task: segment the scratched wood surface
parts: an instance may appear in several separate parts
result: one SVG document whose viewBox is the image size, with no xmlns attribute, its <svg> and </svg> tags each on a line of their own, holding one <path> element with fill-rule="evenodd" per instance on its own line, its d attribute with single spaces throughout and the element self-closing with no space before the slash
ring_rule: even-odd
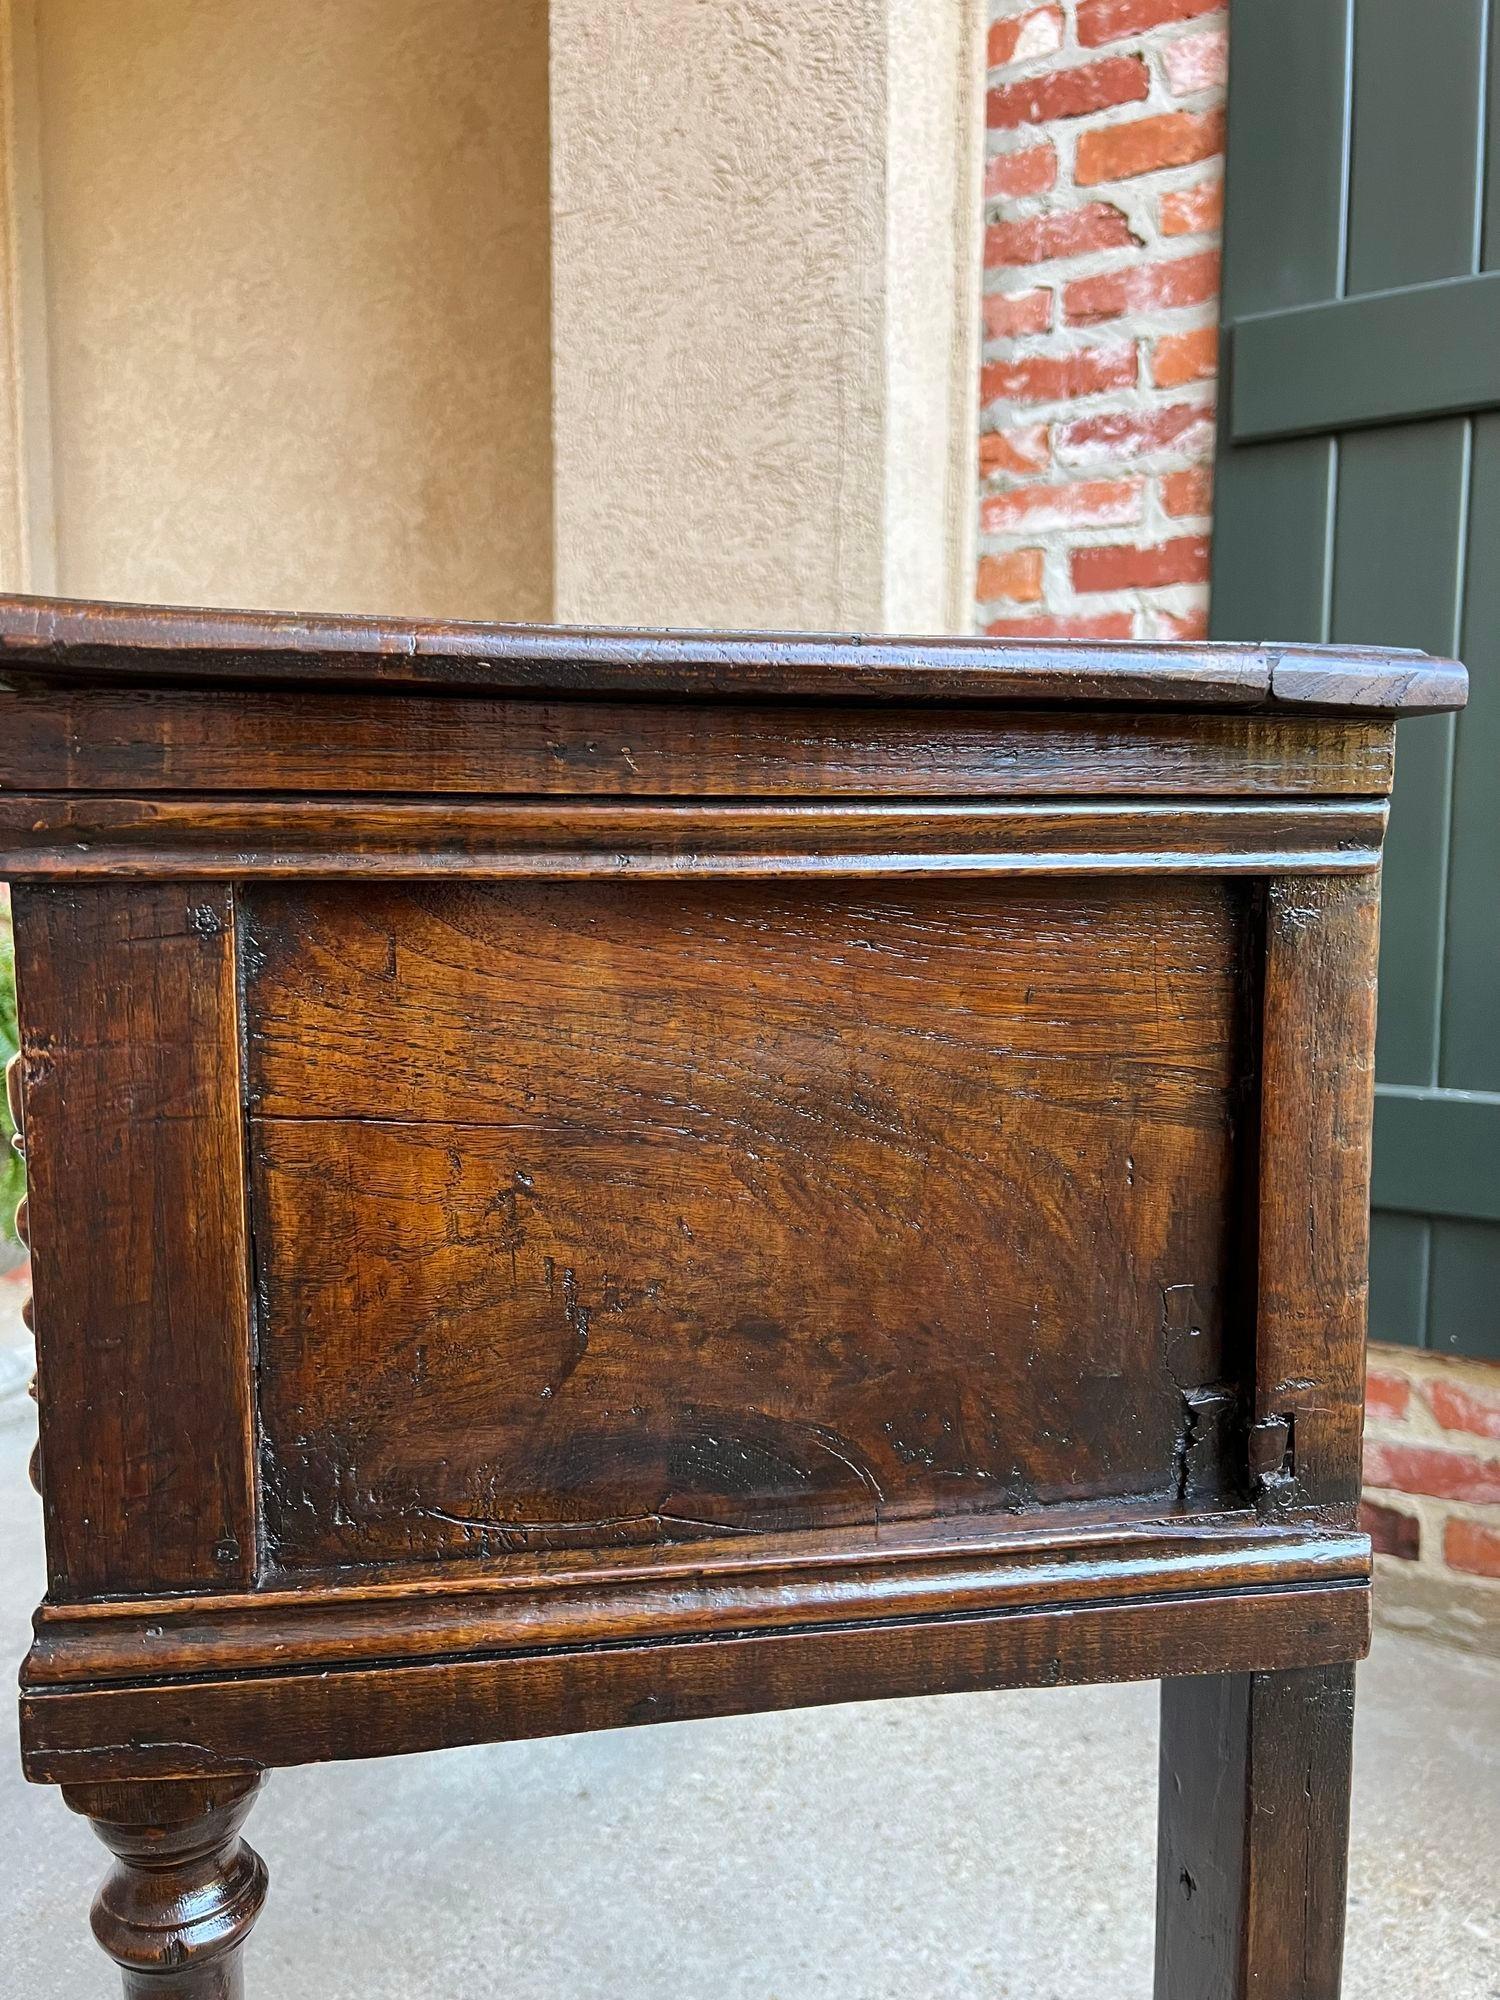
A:
<svg viewBox="0 0 1500 2000">
<path fill-rule="evenodd" d="M 41 1478 L 51 1595 L 65 1598 L 154 1588 L 232 1587 L 255 1576 L 247 1231 L 241 1136 L 231 891 L 223 884 L 148 884 L 132 889 L 93 883 L 17 887 L 13 907 L 21 1010 L 31 1253 L 38 1340 Z"/>
<path fill-rule="evenodd" d="M 142 1997 L 228 2000 L 265 1877 L 238 1830 L 261 1769 L 280 1764 L 880 1696 L 1165 1675 L 1157 2000 L 1335 2000 L 1347 1813 L 1350 1667 L 1369 1637 L 1368 1541 L 1356 1528 L 1377 865 L 1398 713 L 1462 705 L 1454 663 L 1342 648 L 1122 646 L 501 628 L 0 599 L 0 870 L 15 877 L 50 1584 L 22 1685 L 24 1766 L 91 1818 L 116 1857 L 94 1928 Z"/>
<path fill-rule="evenodd" d="M 1354 1659 L 1369 1647 L 1369 1588 L 1352 1582 L 1325 1590 L 1217 1591 L 1205 1597 L 1143 1599 L 1123 1617 L 1112 1604 L 1037 1604 L 1010 1613 L 766 1632 L 648 1646 L 626 1644 L 327 1671 L 285 1663 L 275 1672 L 94 1688 L 82 1686 L 22 1693 L 22 1725 L 28 1776 L 42 1782 L 105 1778 L 123 1769 L 140 1778 L 216 1773 L 371 1755 L 825 1704 L 1001 1688 L 1271 1670 Z M 1203 1744 L 1205 1785 L 1214 1778 L 1216 1745 Z M 1288 2000 L 1332 2000 L 1328 1994 L 1287 1987 Z M 1275 1841 L 1275 1821 L 1256 1829 L 1263 1851 Z M 1309 1815 L 1314 1829 L 1338 1823 L 1332 1811 Z M 1218 2000 L 1219 1989 L 1207 1985 L 1193 2000 Z"/>
<path fill-rule="evenodd" d="M 494 625 L 242 610 L 128 605 L 0 595 L 0 672 L 23 678 L 92 678 L 126 684 L 153 680 L 358 685 L 405 692 L 426 685 L 473 692 L 591 693 L 606 689 L 653 696 L 712 695 L 738 701 L 762 693 L 815 698 L 1108 702 L 1192 707 L 1283 706 L 1404 712 L 1462 706 L 1466 683 L 1461 664 L 1417 652 L 1344 645 L 1095 643 L 763 631 L 739 632 Z"/>
<path fill-rule="evenodd" d="M 508 699 L 411 694 L 404 697 L 331 690 L 71 688 L 0 690 L 0 731 L 7 746 L 8 790 L 399 794 L 806 797 L 1099 795 L 1322 796 L 1388 794 L 1392 784 L 1394 724 L 1383 718 L 1138 710 L 1061 711 L 1038 708 L 746 702 Z"/>
<path fill-rule="evenodd" d="M 1105 1493 L 1202 1506 L 1235 1491 L 1248 1340 L 1231 1322 L 1239 1077 L 1245 1064 L 1247 893 L 1216 882 L 834 894 L 768 886 L 250 890 L 243 901 L 265 1504 L 269 1545 L 280 1564 L 448 1556 L 1020 1508 Z"/>
<path fill-rule="evenodd" d="M 238 1593 L 45 1604 L 38 1609 L 26 1680 L 34 1688 L 274 1670 L 293 1660 L 306 1669 L 408 1663 L 444 1656 L 495 1655 L 740 1635 L 750 1631 L 1023 1612 L 1037 1604 L 1104 1606 L 1122 1624 L 1147 1599 L 1283 1593 L 1306 1605 L 1327 1592 L 1368 1585 L 1369 1543 L 1359 1532 L 1261 1521 L 1238 1510 L 1190 1515 L 1105 1500 L 1048 1508 L 1043 1515 L 951 1514 L 913 1523 L 720 1537 L 675 1545 L 623 1544 L 589 1550 L 519 1550 L 478 1567 L 417 1561 L 302 1572 Z"/>
<path fill-rule="evenodd" d="M 1290 876 L 1273 882 L 1268 893 L 1261 1063 L 1261 1151 L 1256 1385 L 1250 1463 L 1259 1505 L 1268 1511 L 1300 1509 L 1352 1524 L 1358 1511 L 1362 1444 L 1379 899 L 1378 877 L 1354 883 Z"/>
</svg>

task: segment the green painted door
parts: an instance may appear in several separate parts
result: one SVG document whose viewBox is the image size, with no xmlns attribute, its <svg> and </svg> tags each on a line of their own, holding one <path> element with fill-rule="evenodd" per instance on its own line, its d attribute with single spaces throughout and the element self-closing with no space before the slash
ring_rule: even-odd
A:
<svg viewBox="0 0 1500 2000">
<path fill-rule="evenodd" d="M 1378 1046 L 1371 1319 L 1372 1338 L 1500 1357 L 1500 159 L 1499 0 L 1232 0 L 1224 295 L 1225 371 L 1217 467 L 1212 624 L 1215 637 L 1365 641 L 1461 655 L 1472 672 L 1467 712 L 1403 725 L 1386 866 Z"/>
</svg>

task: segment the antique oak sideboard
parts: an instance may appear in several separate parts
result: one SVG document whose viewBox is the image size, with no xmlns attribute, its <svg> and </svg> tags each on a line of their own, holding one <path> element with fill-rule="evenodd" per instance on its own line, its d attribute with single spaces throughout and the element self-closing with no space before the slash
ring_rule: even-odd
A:
<svg viewBox="0 0 1500 2000">
<path fill-rule="evenodd" d="M 1332 2000 L 1340 1980 L 1353 1674 L 1369 1625 L 1369 1545 L 1357 1531 L 1379 863 L 1398 714 L 1460 705 L 1463 670 L 1419 655 L 1265 647 L 1090 647 L 437 626 L 0 600 L 0 873 L 13 884 L 22 1050 L 11 1086 L 27 1164 L 48 1587 L 22 1674 L 22 1756 L 114 1850 L 93 1926 L 136 1997 L 224 2000 L 267 1880 L 239 1829 L 265 1771 L 280 1765 L 850 1699 L 1146 1677 L 1163 1678 L 1156 1994 L 1165 2000 Z"/>
</svg>

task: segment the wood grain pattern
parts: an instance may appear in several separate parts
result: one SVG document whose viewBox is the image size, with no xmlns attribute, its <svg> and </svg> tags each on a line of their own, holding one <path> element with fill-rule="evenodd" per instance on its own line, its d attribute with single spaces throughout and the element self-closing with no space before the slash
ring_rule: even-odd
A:
<svg viewBox="0 0 1500 2000">
<path fill-rule="evenodd" d="M 1158 710 L 1069 712 L 1041 709 L 788 704 L 462 698 L 417 694 L 401 698 L 333 691 L 60 688 L 0 693 L 7 790 L 44 791 L 534 795 L 765 797 L 1156 795 L 1384 796 L 1393 782 L 1393 725 L 1387 720 Z"/>
<path fill-rule="evenodd" d="M 609 688 L 653 695 L 716 694 L 737 700 L 760 692 L 821 698 L 1089 700 L 1211 706 L 1276 703 L 1397 711 L 1462 706 L 1466 681 L 1455 661 L 1361 647 L 999 641 L 965 637 L 914 639 L 847 634 L 725 633 L 470 625 L 421 621 L 119 605 L 0 596 L 0 670 L 21 674 L 312 683 L 331 681 L 398 688 L 438 685 L 477 691 L 591 692 Z"/>
<path fill-rule="evenodd" d="M 62 1796 L 71 1809 L 86 1816 L 116 1860 L 94 1902 L 91 1922 L 97 1940 L 123 1972 L 125 2000 L 243 2000 L 240 1952 L 262 1908 L 268 1884 L 263 1860 L 240 1838 L 240 1828 L 262 1783 L 259 1774 L 213 1779 L 65 1785 Z"/>
<path fill-rule="evenodd" d="M 1155 2000 L 1339 2000 L 1343 1944 L 1354 1701 L 1353 1664 L 1336 1663 L 1293 1671 L 1168 1679 L 1162 1691 Z"/>
<path fill-rule="evenodd" d="M 463 875 L 494 879 L 887 878 L 1150 874 L 1262 875 L 1275 871 L 1371 872 L 1378 867 L 1387 809 L 1381 800 L 1270 802 L 933 803 L 919 807 L 838 803 L 796 805 L 567 802 L 234 801 L 87 796 L 0 795 L 0 873 L 12 879 L 165 878 L 448 879 Z"/>
<path fill-rule="evenodd" d="M 238 1078 L 232 895 L 223 885 L 118 887 L 17 888 L 13 902 L 24 1065 L 32 1270 L 39 1328 L 40 1455 L 51 1595 L 59 1597 L 247 1582 L 255 1575 L 247 1254 Z"/>
<path fill-rule="evenodd" d="M 35 1782 L 78 1782 L 122 1775 L 208 1775 L 347 1757 L 406 1753 L 452 1745 L 908 1695 L 1269 1669 L 1350 1660 L 1369 1647 L 1370 1591 L 1363 1583 L 1316 1589 L 1225 1591 L 1121 1605 L 1088 1604 L 920 1622 L 765 1633 L 661 1645 L 592 1648 L 340 1671 L 290 1671 L 232 1678 L 22 1693 L 22 1740 L 26 1773 Z"/>
<path fill-rule="evenodd" d="M 1373 1121 L 1375 1000 L 1379 880 L 1273 879 L 1267 901 L 1263 1020 L 1255 1417 L 1250 1464 L 1259 1504 L 1269 1510 L 1305 1507 L 1330 1520 L 1352 1524 L 1359 1499 L 1364 1389 L 1364 1342 L 1368 1271 L 1370 1133 Z"/>
<path fill-rule="evenodd" d="M 1162 1517 L 1115 1504 L 1050 1508 L 1042 1525 L 986 1516 L 950 1517 L 890 1526 L 739 1537 L 659 1548 L 516 1554 L 468 1571 L 417 1564 L 338 1568 L 251 1592 L 40 1607 L 26 1677 L 31 1687 L 245 1672 L 297 1662 L 328 1667 L 606 1643 L 638 1643 L 763 1629 L 873 1622 L 1088 1602 L 1127 1605 L 1154 1596 L 1366 1582 L 1370 1572 L 1369 1543 L 1357 1533 L 1266 1526 L 1247 1514 Z"/>
<path fill-rule="evenodd" d="M 26 1774 L 63 1785 L 117 1853 L 100 1933 L 141 2000 L 234 2000 L 240 1943 L 265 1886 L 237 1822 L 264 1767 L 851 1699 L 1165 1675 L 1157 2000 L 1335 2000 L 1342 1915 L 1350 1665 L 1369 1642 L 1369 1547 L 1356 1525 L 1375 920 L 1395 715 L 1462 702 L 1454 663 L 1350 649 L 1119 647 L 482 628 L 0 600 L 0 866 L 15 875 L 50 1582 L 22 1686 Z"/>
<path fill-rule="evenodd" d="M 244 900 L 267 1546 L 282 1567 L 659 1539 L 1038 1506 L 1096 1493 L 1217 1504 L 1235 1491 L 1247 1341 L 1229 1330 L 1237 1079 L 1244 1065 L 1245 901 L 1228 883 L 1160 884 L 1071 892 L 921 892 L 856 899 L 783 889 L 254 890 Z"/>
</svg>

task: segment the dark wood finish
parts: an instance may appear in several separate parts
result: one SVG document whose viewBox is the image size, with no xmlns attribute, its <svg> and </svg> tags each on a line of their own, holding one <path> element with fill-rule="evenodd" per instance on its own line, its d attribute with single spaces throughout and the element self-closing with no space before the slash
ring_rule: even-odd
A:
<svg viewBox="0 0 1500 2000">
<path fill-rule="evenodd" d="M 1171 802 L 854 804 L 523 802 L 229 801 L 20 794 L 0 798 L 0 869 L 12 880 L 274 877 L 315 880 L 492 878 L 609 879 L 1013 877 L 1043 875 L 1259 875 L 1287 869 L 1366 874 L 1377 868 L 1387 813 L 1383 799 L 1320 799 L 1296 805 L 1260 800 Z"/>
<path fill-rule="evenodd" d="M 590 694 L 604 691 L 661 696 L 807 696 L 815 699 L 1097 701 L 1217 708 L 1274 703 L 1395 712 L 1461 706 L 1467 689 L 1463 668 L 1454 661 L 1372 648 L 1263 645 L 1211 646 L 889 638 L 842 634 L 677 632 L 464 624 L 117 605 L 0 596 L 0 671 L 10 676 L 339 685 L 397 688 L 441 686 L 473 693 Z"/>
<path fill-rule="evenodd" d="M 288 1672 L 22 1695 L 27 1774 L 35 1780 L 66 1782 L 127 1767 L 140 1773 L 219 1773 L 483 1742 L 869 1699 L 1290 1667 L 1300 1662 L 1349 1661 L 1369 1648 L 1368 1578 L 1314 1590 L 1266 1587 L 1141 1598 L 1124 1617 L 1108 1602 L 1046 1607 L 1044 1586 L 1032 1606 L 921 1622 L 833 1622 L 814 1629 L 456 1659 L 338 1672 Z"/>
<path fill-rule="evenodd" d="M 846 895 L 757 885 L 248 891 L 243 909 L 252 1159 L 262 1296 L 260 1415 L 267 1556 L 275 1568 L 441 1556 L 1027 1509 L 1069 1498 L 1153 1496 L 1160 1505 L 1220 1505 L 1240 1487 L 1230 1438 L 1245 1427 L 1243 1329 L 1227 1324 L 1238 1277 L 1231 1218 L 1244 1046 L 1248 897 L 1217 881 L 953 894 L 945 887 Z M 1184 1456 L 1189 1395 L 1202 1439 Z M 1016 1424 L 1026 1406 L 1047 1410 L 1045 1427 Z"/>
<path fill-rule="evenodd" d="M 296 696 L 251 690 L 76 688 L 61 683 L 55 690 L 0 689 L 0 717 L 12 762 L 34 792 L 227 792 L 242 808 L 255 793 L 453 796 L 798 798 L 1104 796 L 1369 796 L 1391 791 L 1393 733 L 1385 720 L 1343 716 L 1335 723 L 1301 714 L 1128 709 L 1042 710 L 1005 704 L 932 707 L 640 701 L 477 699 L 414 693 L 403 698 L 313 689 Z"/>
<path fill-rule="evenodd" d="M 1051 1603 L 1083 1606 L 1124 1628 L 1140 1598 L 1278 1589 L 1306 1601 L 1369 1579 L 1369 1549 L 1358 1533 L 1257 1523 L 1240 1513 L 1164 1517 L 1118 1505 L 1052 1509 L 1044 1524 L 981 1514 L 889 1526 L 783 1533 L 660 1546 L 632 1542 L 588 1551 L 531 1551 L 477 1565 L 385 1564 L 307 1572 L 252 1592 L 41 1606 L 26 1675 L 33 1688 L 278 1668 L 288 1660 L 324 1667 L 777 1629 L 846 1622 L 1027 1608 L 1043 1590 Z"/>
<path fill-rule="evenodd" d="M 1339 1662 L 1294 1670 L 1167 1679 L 1162 1686 L 1155 2000 L 1338 2000 L 1343 1949 L 1354 1697 L 1353 1664 Z"/>
<path fill-rule="evenodd" d="M 50 1584 L 22 1681 L 22 1752 L 30 1777 L 63 1784 L 121 1857 L 97 1922 L 134 1995 L 229 1996 L 264 1878 L 236 1831 L 260 1772 L 289 1763 L 877 1696 L 1168 1676 L 1159 2000 L 1218 1993 L 1332 2000 L 1348 1761 L 1338 1717 L 1369 1630 L 1369 1543 L 1356 1529 L 1377 875 L 1397 711 L 1458 700 L 1462 670 L 1412 655 L 496 630 L 28 603 L 0 600 L 0 867 L 14 879 Z"/>
<path fill-rule="evenodd" d="M 1282 878 L 1271 883 L 1267 909 L 1261 1083 L 1258 1334 L 1251 1472 L 1262 1509 L 1311 1509 L 1327 1520 L 1353 1525 L 1359 1498 L 1364 1382 L 1363 1340 L 1368 1267 L 1370 1133 L 1372 1127 L 1378 896 L 1376 879 Z"/>
<path fill-rule="evenodd" d="M 13 902 L 27 1128 L 30 1250 L 39 1343 L 40 1456 L 51 1597 L 69 1598 L 166 1588 L 231 1587 L 254 1580 L 257 1556 L 252 1464 L 248 1245 L 239 1100 L 232 891 L 224 885 L 155 883 L 130 890 L 91 883 L 15 888 Z"/>
<path fill-rule="evenodd" d="M 116 1859 L 92 1906 L 92 1925 L 98 1942 L 123 1971 L 125 2000 L 242 2000 L 241 1951 L 264 1901 L 268 1875 L 263 1862 L 238 1833 L 262 1781 L 258 1774 L 194 1781 L 64 1784 L 64 1801 L 87 1818 Z"/>
</svg>

